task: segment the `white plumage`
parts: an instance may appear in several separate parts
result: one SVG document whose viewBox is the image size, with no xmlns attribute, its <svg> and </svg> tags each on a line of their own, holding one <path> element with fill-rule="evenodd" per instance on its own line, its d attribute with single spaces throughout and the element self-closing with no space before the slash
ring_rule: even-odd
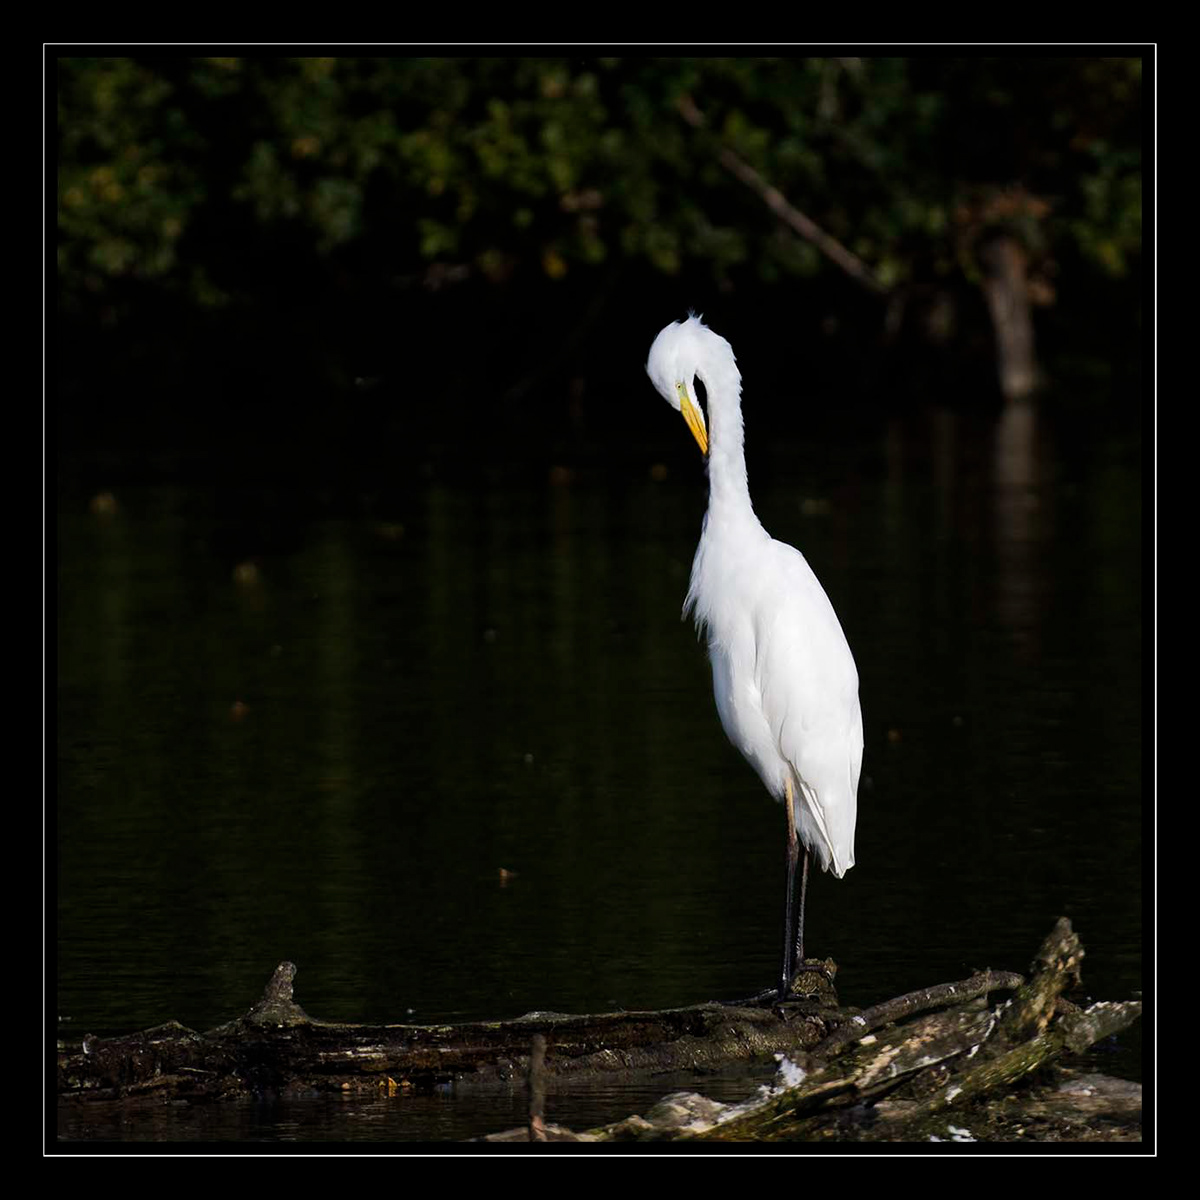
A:
<svg viewBox="0 0 1200 1200">
<path fill-rule="evenodd" d="M 740 373 L 730 344 L 693 316 L 662 329 L 652 346 L 646 368 L 655 387 L 684 417 L 708 461 L 710 495 L 684 610 L 707 636 L 717 708 L 724 731 L 759 774 L 770 793 L 790 807 L 785 952 L 782 991 L 786 992 L 803 957 L 803 892 L 810 852 L 839 878 L 853 865 L 857 788 L 864 748 L 856 666 L 834 609 L 801 552 L 768 536 L 752 509 L 745 466 Z M 805 853 L 797 927 L 793 938 L 793 884 L 799 839 Z M 707 425 L 696 398 L 695 379 L 703 382 L 707 400 Z"/>
</svg>

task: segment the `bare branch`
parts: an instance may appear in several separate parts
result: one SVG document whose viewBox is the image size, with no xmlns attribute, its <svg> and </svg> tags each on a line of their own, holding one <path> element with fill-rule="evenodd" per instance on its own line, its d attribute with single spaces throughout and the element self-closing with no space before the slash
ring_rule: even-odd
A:
<svg viewBox="0 0 1200 1200">
<path fill-rule="evenodd" d="M 717 158 L 728 171 L 758 194 L 771 211 L 798 234 L 811 243 L 852 278 L 873 292 L 886 295 L 889 290 L 860 259 L 788 201 L 781 191 L 767 182 L 752 166 L 727 146 L 718 143 Z M 684 120 L 698 130 L 706 127 L 706 119 L 689 95 L 682 95 L 676 105 Z"/>
</svg>

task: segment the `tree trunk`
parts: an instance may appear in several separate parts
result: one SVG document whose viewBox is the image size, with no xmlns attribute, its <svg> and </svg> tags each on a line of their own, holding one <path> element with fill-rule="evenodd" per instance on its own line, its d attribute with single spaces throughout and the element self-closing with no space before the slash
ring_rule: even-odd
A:
<svg viewBox="0 0 1200 1200">
<path fill-rule="evenodd" d="M 1040 376 L 1036 358 L 1033 323 L 1027 276 L 1029 260 L 1021 243 L 1010 234 L 997 234 L 988 239 L 979 250 L 985 273 L 983 287 L 994 329 L 1000 387 L 1005 399 L 1011 401 L 1025 399 L 1037 388 Z"/>
</svg>

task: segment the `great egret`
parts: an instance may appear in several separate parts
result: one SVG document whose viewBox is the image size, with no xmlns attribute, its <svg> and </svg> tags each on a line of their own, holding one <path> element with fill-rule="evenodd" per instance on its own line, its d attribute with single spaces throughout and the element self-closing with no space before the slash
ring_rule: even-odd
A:
<svg viewBox="0 0 1200 1200">
<path fill-rule="evenodd" d="M 651 347 L 646 369 L 657 391 L 681 414 L 708 462 L 709 500 L 683 610 L 707 636 L 717 710 L 726 734 L 757 772 L 771 794 L 784 803 L 787 819 L 787 873 L 783 963 L 779 994 L 786 997 L 803 962 L 804 905 L 810 854 L 840 879 L 853 864 L 857 790 L 864 741 L 856 666 L 835 611 L 807 561 L 794 547 L 770 538 L 754 513 L 748 489 L 741 404 L 741 378 L 730 343 L 692 316 L 663 328 Z M 708 426 L 695 394 L 695 379 L 702 381 L 707 398 Z M 797 905 L 796 880 L 801 844 L 803 853 Z"/>
</svg>

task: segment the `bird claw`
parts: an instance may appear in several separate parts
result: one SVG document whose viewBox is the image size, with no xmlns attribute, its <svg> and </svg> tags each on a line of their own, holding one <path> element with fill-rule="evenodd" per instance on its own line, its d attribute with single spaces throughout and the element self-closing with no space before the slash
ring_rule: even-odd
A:
<svg viewBox="0 0 1200 1200">
<path fill-rule="evenodd" d="M 788 987 L 777 990 L 776 997 L 779 1001 L 822 999 L 831 999 L 836 1003 L 836 993 L 834 989 L 834 981 L 837 971 L 837 964 L 832 960 L 805 959 L 797 968 Z"/>
<path fill-rule="evenodd" d="M 789 985 L 785 990 L 782 986 L 769 988 L 746 998 L 718 1003 L 728 1007 L 752 1007 L 801 1001 L 821 1000 L 837 1003 L 834 981 L 837 971 L 837 963 L 833 960 L 806 959 L 795 972 Z"/>
</svg>

